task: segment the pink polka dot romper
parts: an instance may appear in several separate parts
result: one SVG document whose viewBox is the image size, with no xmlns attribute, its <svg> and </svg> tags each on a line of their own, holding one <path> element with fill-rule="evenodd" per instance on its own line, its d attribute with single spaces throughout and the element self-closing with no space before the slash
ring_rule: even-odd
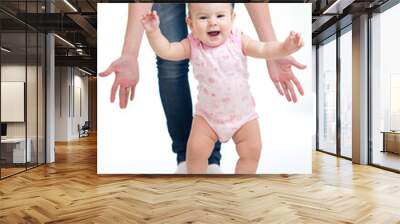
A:
<svg viewBox="0 0 400 224">
<path fill-rule="evenodd" d="M 250 87 L 248 83 L 247 58 L 242 52 L 241 39 L 241 31 L 233 29 L 230 35 L 223 44 L 216 47 L 210 47 L 204 44 L 191 34 L 188 37 L 191 48 L 191 61 L 195 78 L 198 80 L 198 101 L 195 107 L 195 114 L 204 118 L 210 126 L 216 133 L 221 142 L 227 142 L 241 126 L 254 119 L 258 118 L 255 108 L 254 100 L 250 92 Z"/>
</svg>

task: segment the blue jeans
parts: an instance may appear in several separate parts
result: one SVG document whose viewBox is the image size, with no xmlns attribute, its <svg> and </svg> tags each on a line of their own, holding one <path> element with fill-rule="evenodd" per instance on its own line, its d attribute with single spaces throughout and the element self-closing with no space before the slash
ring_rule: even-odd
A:
<svg viewBox="0 0 400 224">
<path fill-rule="evenodd" d="M 191 127 L 193 117 L 191 96 L 188 79 L 188 74 L 189 68 L 188 60 L 178 61 L 169 61 L 157 57 L 157 62 L 159 86 L 159 90 L 163 108 L 167 121 L 168 131 L 172 141 L 172 151 L 177 154 L 177 162 L 179 163 L 186 160 L 186 149 Z M 177 42 L 187 37 L 188 33 L 187 26 L 185 21 L 186 13 L 185 3 L 158 3 L 153 5 L 153 10 L 156 10 L 160 18 L 160 27 L 161 31 L 170 42 Z M 217 142 L 212 153 L 209 158 L 208 164 L 220 164 L 221 155 L 220 152 L 221 143 Z"/>
</svg>

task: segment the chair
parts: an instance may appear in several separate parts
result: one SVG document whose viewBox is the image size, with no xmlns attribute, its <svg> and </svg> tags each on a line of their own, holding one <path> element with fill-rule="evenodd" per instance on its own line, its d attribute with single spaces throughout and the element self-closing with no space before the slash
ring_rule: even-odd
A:
<svg viewBox="0 0 400 224">
<path fill-rule="evenodd" d="M 79 138 L 82 137 L 87 137 L 89 135 L 89 131 L 90 127 L 89 121 L 85 121 L 85 122 L 80 128 L 80 125 L 78 125 L 79 134 Z"/>
</svg>

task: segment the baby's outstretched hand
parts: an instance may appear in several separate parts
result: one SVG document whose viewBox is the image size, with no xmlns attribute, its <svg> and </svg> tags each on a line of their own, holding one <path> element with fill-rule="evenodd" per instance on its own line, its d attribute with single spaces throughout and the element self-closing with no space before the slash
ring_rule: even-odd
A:
<svg viewBox="0 0 400 224">
<path fill-rule="evenodd" d="M 150 33 L 155 31 L 159 29 L 159 27 L 160 21 L 158 16 L 156 12 L 157 11 L 149 11 L 149 12 L 143 15 L 141 19 L 142 24 L 146 32 Z"/>
<path fill-rule="evenodd" d="M 300 49 L 303 45 L 303 41 L 299 33 L 298 33 L 291 31 L 289 36 L 288 36 L 284 42 L 284 47 L 289 53 L 290 54 L 295 52 Z"/>
</svg>

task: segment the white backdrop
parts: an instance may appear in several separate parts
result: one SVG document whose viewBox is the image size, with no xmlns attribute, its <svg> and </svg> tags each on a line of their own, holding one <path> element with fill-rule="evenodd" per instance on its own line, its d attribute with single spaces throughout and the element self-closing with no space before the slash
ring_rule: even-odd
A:
<svg viewBox="0 0 400 224">
<path fill-rule="evenodd" d="M 283 40 L 291 30 L 300 32 L 305 42 L 304 47 L 293 55 L 298 61 L 309 66 L 304 70 L 294 69 L 295 74 L 303 86 L 305 93 L 296 104 L 288 103 L 285 98 L 279 95 L 269 77 L 264 60 L 249 58 L 250 86 L 256 102 L 256 109 L 260 116 L 259 120 L 263 145 L 261 157 L 257 173 L 263 174 L 280 173 L 298 173 L 307 174 L 311 173 L 312 161 L 312 134 L 315 130 L 314 120 L 311 66 L 311 4 L 270 4 L 271 16 L 276 34 L 279 40 Z M 176 157 L 171 148 L 171 144 L 159 96 L 155 56 L 144 35 L 140 51 L 139 58 L 140 80 L 136 89 L 135 100 L 129 103 L 127 108 L 123 110 L 119 109 L 118 96 L 115 103 L 111 104 L 109 100 L 111 87 L 114 80 L 114 75 L 104 78 L 98 78 L 98 163 L 97 170 L 99 174 L 173 174 L 176 169 Z M 120 56 L 126 27 L 127 15 L 127 4 L 119 4 L 103 3 L 98 5 L 98 60 L 98 71 L 104 71 L 111 62 Z M 255 30 L 243 4 L 235 4 L 236 20 L 234 24 L 251 37 L 258 38 Z M 238 157 L 232 140 L 222 146 L 222 154 L 221 167 L 224 173 L 233 173 Z M 197 84 L 190 71 L 189 76 L 194 106 L 196 102 Z"/>
</svg>

